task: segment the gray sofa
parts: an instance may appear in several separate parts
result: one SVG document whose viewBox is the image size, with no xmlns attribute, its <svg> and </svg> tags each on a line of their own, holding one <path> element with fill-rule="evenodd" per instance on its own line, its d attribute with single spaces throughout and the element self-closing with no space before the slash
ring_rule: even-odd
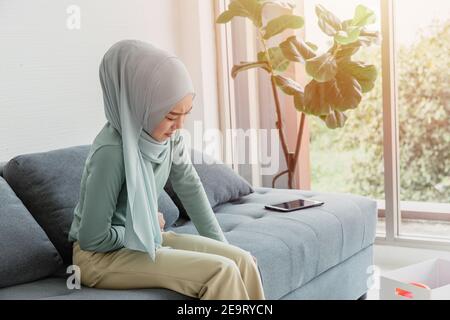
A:
<svg viewBox="0 0 450 320">
<path fill-rule="evenodd" d="M 373 264 L 373 253 L 377 216 L 376 201 L 356 195 L 266 188 L 253 188 L 223 164 L 204 164 L 195 165 L 217 218 L 229 242 L 251 252 L 257 259 L 267 299 L 359 299 L 367 293 L 368 267 Z M 73 288 L 69 285 L 72 247 L 67 238 L 74 207 L 78 199 L 82 171 L 90 146 L 86 145 L 33 154 L 21 155 L 0 166 L 0 299 L 194 299 L 168 289 L 156 288 L 125 290 L 103 290 L 85 287 Z M 168 183 L 158 205 L 166 217 L 166 229 L 181 233 L 198 234 L 178 198 Z M 291 200 L 300 197 L 324 200 L 324 206 L 289 213 L 276 213 L 265 209 L 264 204 Z M 191 150 L 192 157 L 197 151 Z"/>
</svg>

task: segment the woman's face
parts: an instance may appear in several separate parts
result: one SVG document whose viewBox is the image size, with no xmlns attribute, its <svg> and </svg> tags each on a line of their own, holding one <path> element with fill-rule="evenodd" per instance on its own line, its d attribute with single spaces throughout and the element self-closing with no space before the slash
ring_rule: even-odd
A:
<svg viewBox="0 0 450 320">
<path fill-rule="evenodd" d="M 189 94 L 181 100 L 176 104 L 174 106 L 169 113 L 167 113 L 165 117 L 154 130 L 150 135 L 156 140 L 162 142 L 170 138 L 174 131 L 183 127 L 183 122 L 184 124 L 186 114 L 189 114 L 193 106 L 193 95 Z"/>
</svg>

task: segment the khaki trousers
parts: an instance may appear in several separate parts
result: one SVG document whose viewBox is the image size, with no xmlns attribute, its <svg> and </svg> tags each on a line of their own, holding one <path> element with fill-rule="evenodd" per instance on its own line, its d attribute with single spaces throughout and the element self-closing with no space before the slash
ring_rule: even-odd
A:
<svg viewBox="0 0 450 320">
<path fill-rule="evenodd" d="M 188 296 L 202 299 L 265 300 L 260 273 L 250 253 L 236 246 L 206 237 L 198 235 L 177 233 L 173 231 L 162 232 L 163 245 L 172 248 L 160 248 L 156 250 L 156 258 L 154 263 L 147 253 L 126 248 L 104 253 L 81 250 L 78 241 L 73 244 L 73 263 L 80 268 L 81 276 L 81 284 L 85 286 L 106 289 L 166 288 Z"/>
</svg>

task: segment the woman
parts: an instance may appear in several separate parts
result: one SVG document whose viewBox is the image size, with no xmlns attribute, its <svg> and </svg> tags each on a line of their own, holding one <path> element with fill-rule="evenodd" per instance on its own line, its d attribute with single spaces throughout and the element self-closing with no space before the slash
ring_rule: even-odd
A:
<svg viewBox="0 0 450 320">
<path fill-rule="evenodd" d="M 123 40 L 112 46 L 105 54 L 100 66 L 100 76 L 107 122 L 95 139 L 85 164 L 81 182 L 80 199 L 74 211 L 74 217 L 68 239 L 73 242 L 73 262 L 80 267 L 82 284 L 94 288 L 122 289 L 164 287 L 192 297 L 203 299 L 265 299 L 260 276 L 255 259 L 249 252 L 228 243 L 211 208 L 200 180 L 190 160 L 190 155 L 178 130 L 182 127 L 186 115 L 190 112 L 195 95 L 191 79 L 183 63 L 176 57 L 150 44 L 136 40 Z M 168 178 L 200 235 L 177 233 L 173 231 L 164 231 L 164 219 L 158 209 L 157 200 Z"/>
</svg>

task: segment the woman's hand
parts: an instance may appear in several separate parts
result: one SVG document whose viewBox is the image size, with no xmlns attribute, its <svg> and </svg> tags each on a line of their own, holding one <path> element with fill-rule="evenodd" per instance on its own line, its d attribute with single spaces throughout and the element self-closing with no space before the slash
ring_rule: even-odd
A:
<svg viewBox="0 0 450 320">
<path fill-rule="evenodd" d="M 161 232 L 165 231 L 164 230 L 165 220 L 163 214 L 160 212 L 158 212 L 158 216 Z"/>
</svg>

